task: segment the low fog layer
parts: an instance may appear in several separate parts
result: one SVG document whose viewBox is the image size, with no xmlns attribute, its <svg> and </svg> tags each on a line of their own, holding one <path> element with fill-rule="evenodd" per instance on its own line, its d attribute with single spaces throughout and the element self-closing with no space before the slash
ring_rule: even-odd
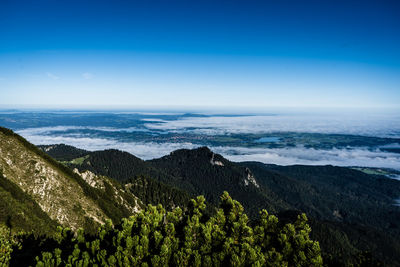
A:
<svg viewBox="0 0 400 267">
<path fill-rule="evenodd" d="M 400 138 L 400 115 L 380 114 L 354 114 L 339 113 L 335 114 L 326 114 L 320 115 L 308 114 L 294 115 L 296 114 L 261 116 L 240 116 L 232 117 L 220 116 L 204 117 L 184 118 L 179 120 L 165 121 L 154 123 L 149 123 L 145 125 L 148 129 L 155 129 L 176 132 L 189 132 L 213 135 L 218 134 L 241 133 L 261 133 L 284 132 L 328 133 L 362 135 L 366 136 L 389 137 Z"/>
<path fill-rule="evenodd" d="M 242 116 L 205 116 L 182 117 L 175 119 L 167 119 L 161 115 L 151 114 L 142 116 L 140 124 L 132 123 L 123 128 L 109 126 L 62 126 L 42 127 L 21 129 L 16 131 L 34 144 L 55 144 L 64 143 L 88 150 L 118 149 L 127 151 L 143 159 L 150 159 L 164 156 L 177 149 L 186 148 L 191 149 L 202 145 L 201 143 L 177 142 L 168 139 L 162 142 L 144 141 L 121 139 L 120 137 L 130 137 L 132 133 L 143 132 L 150 136 L 168 133 L 190 133 L 198 135 L 226 135 L 240 133 L 265 133 L 284 132 L 333 133 L 396 138 L 400 138 L 400 116 L 396 114 L 387 115 L 379 113 L 375 113 L 353 115 L 323 114 L 301 114 Z M 238 146 L 218 146 L 209 148 L 233 161 L 258 161 L 271 164 L 288 165 L 294 164 L 352 166 L 383 167 L 400 169 L 400 154 L 383 151 L 375 147 L 351 147 L 327 149 L 308 148 L 298 145 L 294 147 L 274 148 L 253 148 L 241 147 L 239 143 Z M 118 138 L 109 135 L 110 131 L 123 133 Z M 400 147 L 398 141 L 388 147 Z M 116 113 L 114 120 L 121 120 Z"/>
<path fill-rule="evenodd" d="M 224 156 L 233 161 L 259 161 L 265 163 L 284 165 L 300 164 L 315 165 L 324 165 L 328 164 L 340 166 L 357 166 L 380 167 L 392 168 L 400 170 L 400 154 L 396 153 L 385 152 L 378 150 L 370 150 L 366 148 L 331 149 L 327 150 L 308 148 L 298 146 L 293 148 L 278 148 L 274 149 L 258 148 L 230 147 L 211 147 L 212 150 Z M 37 145 L 42 144 L 57 144 L 62 143 L 71 145 L 91 151 L 107 149 L 120 149 L 131 153 L 143 159 L 148 159 L 157 158 L 168 154 L 174 150 L 184 148 L 192 149 L 199 146 L 191 143 L 166 143 L 144 142 L 121 142 L 117 140 L 101 138 L 94 138 L 86 136 L 64 136 L 62 135 L 54 136 L 38 134 L 38 128 L 31 132 L 25 130 L 18 132 L 30 141 Z"/>
</svg>

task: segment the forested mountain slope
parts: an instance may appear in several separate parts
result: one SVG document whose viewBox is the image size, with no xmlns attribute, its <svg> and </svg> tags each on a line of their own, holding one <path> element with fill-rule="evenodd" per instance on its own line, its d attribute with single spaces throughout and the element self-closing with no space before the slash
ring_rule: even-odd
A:
<svg viewBox="0 0 400 267">
<path fill-rule="evenodd" d="M 30 235 L 16 235 L 11 243 L 4 242 L 4 236 L 0 227 L 0 247 L 5 253 L 0 255 L 0 265 L 23 266 L 174 266 L 323 266 L 323 260 L 318 242 L 309 238 L 310 228 L 305 214 L 301 214 L 291 223 L 280 222 L 277 217 L 270 214 L 265 210 L 260 211 L 259 221 L 255 224 L 250 224 L 241 204 L 230 197 L 225 191 L 219 202 L 219 207 L 212 217 L 205 214 L 206 204 L 203 195 L 189 201 L 186 211 L 176 207 L 170 211 L 166 211 L 161 205 L 154 206 L 150 205 L 137 214 L 122 220 L 121 224 L 113 226 L 109 221 L 100 227 L 96 234 L 91 235 L 79 230 L 74 233 L 70 229 L 58 227 L 57 236 L 53 238 L 34 238 Z"/>
<path fill-rule="evenodd" d="M 177 177 L 177 183 L 174 185 L 196 194 L 204 195 L 208 201 L 214 204 L 218 203 L 218 196 L 224 191 L 228 191 L 234 198 L 239 200 L 245 207 L 251 217 L 258 216 L 258 210 L 263 207 L 273 212 L 282 209 L 286 209 L 291 208 L 283 202 L 275 194 L 266 188 L 261 187 L 258 183 L 251 170 L 238 164 L 228 161 L 220 155 L 216 154 L 206 147 L 201 148 L 190 150 L 184 149 L 175 151 L 161 158 L 148 161 L 151 166 L 171 176 Z"/>
<path fill-rule="evenodd" d="M 400 229 L 400 213 L 395 212 L 399 210 L 394 204 L 394 200 L 400 196 L 400 182 L 396 180 L 387 178 L 383 176 L 369 175 L 359 171 L 348 168 L 332 166 L 304 166 L 300 165 L 288 166 L 269 165 L 256 162 L 243 162 L 242 165 L 252 169 L 259 182 L 266 187 L 273 188 L 284 200 L 297 209 L 305 211 L 313 217 L 339 221 L 343 221 L 355 223 L 365 223 L 364 218 L 372 214 L 378 215 L 369 219 L 368 224 L 381 225 L 384 229 L 385 225 L 385 221 L 397 221 L 398 223 L 389 227 Z M 289 177 L 292 179 L 280 180 L 276 180 L 269 176 L 271 172 L 281 175 L 281 178 Z"/>
<path fill-rule="evenodd" d="M 127 190 L 137 196 L 145 204 L 152 204 L 154 205 L 161 204 L 168 209 L 178 206 L 182 207 L 186 205 L 191 197 L 195 197 L 196 195 L 178 188 L 175 184 L 179 182 L 178 178 L 168 174 L 151 166 L 147 162 L 140 159 L 129 153 L 113 149 L 109 150 L 81 153 L 82 150 L 71 146 L 61 145 L 47 145 L 38 147 L 51 156 L 67 165 L 72 169 L 76 169 L 82 172 L 88 170 L 98 175 L 108 176 L 122 183 Z M 213 205 L 209 205 L 208 211 L 212 210 Z M 73 158 L 73 155 L 79 155 L 79 158 Z M 65 159 L 71 159 L 66 162 Z"/>
<path fill-rule="evenodd" d="M 191 196 L 203 194 L 209 202 L 215 204 L 218 200 L 218 196 L 225 190 L 242 203 L 251 218 L 255 219 L 259 209 L 265 208 L 274 213 L 278 213 L 283 220 L 292 213 L 306 212 L 310 214 L 313 229 L 312 236 L 321 242 L 321 246 L 325 255 L 332 254 L 332 264 L 343 264 L 343 260 L 349 259 L 364 251 L 372 251 L 374 256 L 390 264 L 399 264 L 396 255 L 400 254 L 399 230 L 400 208 L 394 205 L 394 201 L 400 194 L 400 182 L 381 176 L 370 175 L 348 168 L 328 166 L 278 166 L 253 162 L 233 163 L 204 147 L 192 150 L 181 149 L 161 158 L 148 161 L 141 160 L 128 153 L 115 150 L 89 152 L 78 161 L 75 159 L 66 164 L 73 168 L 78 168 L 82 171 L 88 169 L 98 174 L 106 174 L 128 185 L 134 184 L 136 192 L 143 192 L 147 197 L 147 203 L 154 203 L 152 192 L 163 191 L 167 186 L 175 190 L 175 198 L 185 191 Z M 140 186 L 140 184 L 150 184 L 146 181 L 163 186 L 155 190 Z M 172 201 L 171 207 L 184 201 Z"/>
<path fill-rule="evenodd" d="M 393 203 L 400 195 L 400 182 L 386 177 L 366 174 L 349 168 L 330 166 L 303 166 L 299 165 L 287 166 L 270 165 L 257 162 L 243 162 L 242 165 L 252 169 L 260 184 L 265 187 L 272 188 L 281 198 L 295 209 L 305 212 L 313 219 L 311 223 L 313 230 L 312 236 L 321 242 L 321 246 L 329 251 L 339 253 L 344 256 L 350 256 L 352 251 L 356 250 L 365 251 L 373 251 L 376 257 L 400 264 L 396 255 L 400 255 L 400 208 Z M 271 172 L 280 175 L 281 179 L 276 179 L 268 174 Z"/>
<path fill-rule="evenodd" d="M 70 161 L 74 159 L 79 158 L 90 152 L 88 151 L 71 146 L 63 144 L 58 144 L 53 146 L 49 145 L 39 145 L 38 148 L 42 150 L 48 154 L 53 158 L 58 160 L 59 161 Z"/>
</svg>

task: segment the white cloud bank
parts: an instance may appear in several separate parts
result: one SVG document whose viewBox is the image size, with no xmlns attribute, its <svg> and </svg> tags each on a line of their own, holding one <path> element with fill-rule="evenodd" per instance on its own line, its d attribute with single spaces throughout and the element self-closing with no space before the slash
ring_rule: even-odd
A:
<svg viewBox="0 0 400 267">
<path fill-rule="evenodd" d="M 389 168 L 400 170 L 400 154 L 381 151 L 379 149 L 371 150 L 364 148 L 338 149 L 322 150 L 298 146 L 293 148 L 279 148 L 273 149 L 255 148 L 233 147 L 211 147 L 212 150 L 223 155 L 230 160 L 239 162 L 242 161 L 256 161 L 273 164 L 284 165 L 302 164 L 307 165 L 325 165 L 329 164 L 339 166 L 357 166 Z M 47 135 L 43 133 L 49 129 L 38 128 L 40 129 L 27 129 L 16 132 L 23 136 L 29 141 L 37 145 L 42 144 L 56 144 L 63 143 L 91 151 L 109 149 L 119 149 L 130 153 L 143 159 L 148 159 L 157 158 L 168 154 L 174 150 L 184 148 L 191 149 L 199 146 L 191 143 L 166 143 L 144 142 L 122 142 L 114 139 L 98 138 L 93 138 L 76 133 L 68 135 L 58 134 Z"/>
<path fill-rule="evenodd" d="M 52 144 L 63 143 L 89 150 L 98 150 L 115 148 L 129 152 L 143 159 L 157 158 L 168 154 L 174 150 L 182 148 L 194 148 L 199 146 L 191 143 L 125 142 L 119 141 L 115 139 L 93 138 L 88 134 L 83 134 L 78 130 L 93 130 L 113 132 L 130 132 L 160 130 L 167 132 L 192 132 L 200 134 L 258 133 L 289 132 L 331 133 L 400 138 L 400 115 L 386 116 L 382 114 L 371 114 L 363 116 L 340 115 L 306 115 L 249 116 L 225 117 L 226 116 L 194 117 L 168 121 L 155 118 L 143 118 L 146 128 L 129 127 L 125 128 L 68 126 L 45 127 L 24 129 L 17 132 L 35 144 Z M 309 165 L 324 165 L 382 167 L 392 168 L 400 170 L 400 154 L 382 151 L 378 149 L 373 150 L 366 148 L 336 148 L 327 150 L 299 147 L 267 149 L 263 148 L 228 147 L 211 147 L 215 152 L 219 153 L 233 161 L 257 161 L 282 165 L 302 164 Z M 398 144 L 385 146 L 388 147 L 398 147 Z"/>
<path fill-rule="evenodd" d="M 350 166 L 376 167 L 383 168 L 391 168 L 400 170 L 400 154 L 385 152 L 378 150 L 371 150 L 364 148 L 339 149 L 335 148 L 329 150 L 309 148 L 299 146 L 292 148 L 280 148 L 270 149 L 221 147 L 217 147 L 213 149 L 216 152 L 222 154 L 227 158 L 233 161 L 257 161 L 265 163 L 283 165 L 292 165 L 296 164 L 307 165 L 321 165 Z"/>
<path fill-rule="evenodd" d="M 157 123 L 149 123 L 144 126 L 150 129 L 154 129 L 177 132 L 182 132 L 189 131 L 195 133 L 213 135 L 218 134 L 241 133 L 261 133 L 284 132 L 332 133 L 339 134 L 348 134 L 359 135 L 400 138 L 400 114 L 395 116 L 387 116 L 382 114 L 356 115 L 337 114 L 311 115 L 296 115 L 259 116 L 249 116 L 227 117 L 222 116 L 202 117 L 193 117 L 170 121 Z"/>
<path fill-rule="evenodd" d="M 42 135 L 42 133 L 37 134 L 37 132 L 30 132 L 27 129 L 16 132 L 21 135 L 29 141 L 36 145 L 61 144 L 61 143 L 74 146 L 83 149 L 91 151 L 110 149 L 117 149 L 126 151 L 142 159 L 148 159 L 157 158 L 166 155 L 175 150 L 183 148 L 191 149 L 197 147 L 197 146 L 191 143 L 175 143 L 135 142 L 121 142 L 113 139 L 99 138 L 93 138 L 77 134 L 69 135 Z"/>
</svg>

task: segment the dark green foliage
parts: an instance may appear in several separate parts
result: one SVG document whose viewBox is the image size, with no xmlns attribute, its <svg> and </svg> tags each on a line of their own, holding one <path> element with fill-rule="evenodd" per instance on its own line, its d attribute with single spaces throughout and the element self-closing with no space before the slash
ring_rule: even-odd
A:
<svg viewBox="0 0 400 267">
<path fill-rule="evenodd" d="M 0 265 L 1 267 L 6 266 L 8 266 L 13 250 L 21 248 L 17 238 L 11 232 L 10 228 L 7 227 L 0 224 Z"/>
<path fill-rule="evenodd" d="M 117 150 L 110 150 L 90 152 L 81 164 L 67 164 L 72 168 L 76 168 L 81 171 L 88 170 L 99 175 L 105 175 L 123 183 L 139 184 L 159 187 L 163 191 L 170 192 L 169 188 L 164 186 L 165 184 L 176 189 L 173 194 L 162 196 L 144 187 L 145 192 L 134 192 L 145 197 L 143 203 L 160 203 L 169 208 L 170 202 L 162 202 L 165 197 L 174 196 L 173 205 L 182 205 L 181 199 L 185 199 L 187 194 L 191 197 L 201 194 L 214 206 L 218 203 L 219 195 L 225 190 L 229 191 L 234 198 L 239 200 L 248 209 L 250 217 L 255 218 L 261 208 L 266 208 L 272 211 L 289 208 L 287 204 L 281 201 L 274 192 L 266 188 L 258 188 L 253 184 L 245 185 L 244 180 L 251 172 L 244 167 L 226 160 L 221 156 L 212 152 L 206 147 L 193 150 L 178 150 L 162 158 L 149 161 L 144 161 L 128 153 Z M 211 164 L 211 158 L 224 164 L 224 166 L 220 166 Z M 65 155 L 58 155 L 62 157 L 70 157 L 67 150 Z M 139 181 L 135 182 L 137 177 L 141 177 Z M 153 200 L 151 195 L 156 195 Z"/>
<path fill-rule="evenodd" d="M 50 219 L 48 216 L 28 194 L 24 192 L 15 184 L 8 179 L 4 178 L 0 169 L 0 225 L 4 225 L 11 230 L 11 234 L 21 231 L 29 232 L 31 231 L 37 235 L 50 235 L 54 234 L 58 223 Z"/>
<path fill-rule="evenodd" d="M 90 156 L 82 162 L 84 163 L 80 166 L 74 166 L 81 170 L 89 170 L 97 174 L 107 176 L 119 181 L 125 181 L 132 178 L 137 174 L 141 174 L 150 172 L 150 170 L 146 163 L 142 160 L 126 152 L 121 151 L 113 149 L 108 150 L 92 152 L 88 154 Z"/>
<path fill-rule="evenodd" d="M 172 181 L 176 179 L 171 176 L 153 168 L 146 162 L 128 153 L 117 150 L 106 150 L 104 151 L 98 151 L 89 153 L 87 158 L 80 165 L 68 164 L 71 168 L 76 168 L 81 171 L 88 170 L 98 175 L 102 175 L 110 177 L 125 184 L 126 188 L 141 200 L 144 204 L 161 204 L 169 210 L 177 206 L 183 207 L 187 204 L 189 199 L 194 195 L 181 190 L 174 186 L 168 185 L 161 181 Z M 65 155 L 60 154 L 59 157 L 70 157 L 69 151 L 65 150 Z"/>
<path fill-rule="evenodd" d="M 252 220 L 257 218 L 258 210 L 265 208 L 274 213 L 290 210 L 305 212 L 309 215 L 314 230 L 311 234 L 313 239 L 319 240 L 324 254 L 342 260 L 341 264 L 351 261 L 364 251 L 372 251 L 373 256 L 382 260 L 387 264 L 400 265 L 397 257 L 400 253 L 400 208 L 393 205 L 394 199 L 400 197 L 400 182 L 380 176 L 371 175 L 347 168 L 328 166 L 285 166 L 268 165 L 255 162 L 233 163 L 214 153 L 214 161 L 221 161 L 225 166 L 212 165 L 210 161 L 213 154 L 207 147 L 193 150 L 179 150 L 159 159 L 148 161 L 142 161 L 127 153 L 113 151 L 109 156 L 107 151 L 103 151 L 88 159 L 79 167 L 90 170 L 92 161 L 96 167 L 91 169 L 96 173 L 107 174 L 116 179 L 126 182 L 125 178 L 130 176 L 130 183 L 135 184 L 136 177 L 141 177 L 134 188 L 134 194 L 139 194 L 146 199 L 145 203 L 161 203 L 168 207 L 169 203 L 162 194 L 151 192 L 158 187 L 151 182 L 144 182 L 150 177 L 157 181 L 187 192 L 191 196 L 201 194 L 212 204 L 216 204 L 222 191 L 227 190 L 243 204 Z M 246 186 L 243 181 L 249 173 L 253 175 L 260 187 L 258 188 L 250 184 Z M 140 185 L 149 185 L 143 188 L 144 192 L 140 193 Z M 179 206 L 180 196 L 173 201 Z M 112 159 L 112 164 L 107 161 Z"/>
<path fill-rule="evenodd" d="M 298 217 L 293 224 L 281 224 L 275 216 L 268 214 L 264 209 L 260 213 L 259 223 L 252 228 L 248 223 L 248 219 L 241 204 L 234 200 L 225 192 L 221 198 L 220 207 L 210 219 L 202 216 L 206 207 L 204 197 L 199 197 L 195 200 L 190 201 L 188 210 L 184 212 L 179 208 L 174 209 L 168 213 L 161 205 L 155 206 L 149 205 L 145 210 L 127 219 L 123 219 L 121 224 L 115 227 L 109 222 L 100 227 L 96 235 L 88 235 L 81 231 L 74 235 L 70 230 L 59 228 L 58 235 L 53 239 L 35 240 L 28 236 L 22 237 L 21 249 L 15 249 L 12 253 L 11 265 L 27 264 L 36 264 L 36 266 L 62 266 L 70 264 L 76 266 L 92 266 L 96 264 L 100 266 L 323 266 L 318 242 L 310 240 L 309 235 L 311 230 L 307 223 L 307 219 L 304 214 Z M 36 243 L 35 249 L 29 249 Z"/>
<path fill-rule="evenodd" d="M 181 149 L 173 152 L 169 155 L 161 158 L 148 161 L 152 167 L 160 170 L 168 175 L 176 177 L 174 181 L 167 181 L 168 184 L 173 185 L 197 195 L 202 194 L 211 204 L 217 204 L 219 199 L 218 196 L 224 191 L 229 191 L 233 198 L 238 199 L 245 207 L 248 211 L 250 217 L 253 218 L 257 217 L 259 209 L 266 208 L 274 212 L 280 209 L 288 208 L 288 206 L 284 203 L 271 191 L 265 188 L 258 187 L 254 184 L 250 182 L 246 183 L 247 176 L 252 174 L 251 170 L 244 167 L 236 163 L 231 162 L 223 158 L 221 155 L 215 154 L 206 147 L 202 147 L 194 150 Z M 212 162 L 221 162 L 223 166 L 212 164 Z"/>
<path fill-rule="evenodd" d="M 373 256 L 382 260 L 387 264 L 400 265 L 396 255 L 400 255 L 400 208 L 393 205 L 393 198 L 400 196 L 400 182 L 380 176 L 369 175 L 353 169 L 330 166 L 286 166 L 268 165 L 252 162 L 241 163 L 252 169 L 259 182 L 266 187 L 273 188 L 288 203 L 294 208 L 306 212 L 312 218 L 312 226 L 314 230 L 311 236 L 320 242 L 323 253 L 328 253 L 341 258 L 345 261 L 350 261 L 363 251 L 371 251 Z M 272 172 L 275 176 L 265 175 Z"/>
<path fill-rule="evenodd" d="M 89 153 L 89 151 L 88 151 L 71 146 L 63 144 L 58 144 L 56 145 L 39 145 L 38 148 L 50 155 L 53 158 L 59 161 L 70 161 L 76 158 L 82 157 L 83 156 Z"/>
<path fill-rule="evenodd" d="M 140 176 L 132 179 L 127 180 L 125 185 L 128 190 L 140 199 L 143 203 L 156 205 L 161 203 L 168 211 L 176 207 L 186 207 L 186 206 L 190 199 L 190 195 L 183 191 L 155 180 L 151 178 L 147 177 Z"/>
</svg>

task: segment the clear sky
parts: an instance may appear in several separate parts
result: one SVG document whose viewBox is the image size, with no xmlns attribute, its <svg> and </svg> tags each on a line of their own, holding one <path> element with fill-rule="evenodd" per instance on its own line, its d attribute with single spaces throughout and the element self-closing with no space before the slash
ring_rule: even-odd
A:
<svg viewBox="0 0 400 267">
<path fill-rule="evenodd" d="M 88 106 L 138 107 L 149 106 L 294 107 L 378 107 L 400 108 L 400 1 L 379 0 L 375 1 L 327 0 L 309 1 L 287 0 L 261 1 L 189 1 L 154 1 L 150 0 L 132 1 L 59 1 L 36 1 L 0 0 L 0 107 L 39 106 L 81 107 Z"/>
</svg>

